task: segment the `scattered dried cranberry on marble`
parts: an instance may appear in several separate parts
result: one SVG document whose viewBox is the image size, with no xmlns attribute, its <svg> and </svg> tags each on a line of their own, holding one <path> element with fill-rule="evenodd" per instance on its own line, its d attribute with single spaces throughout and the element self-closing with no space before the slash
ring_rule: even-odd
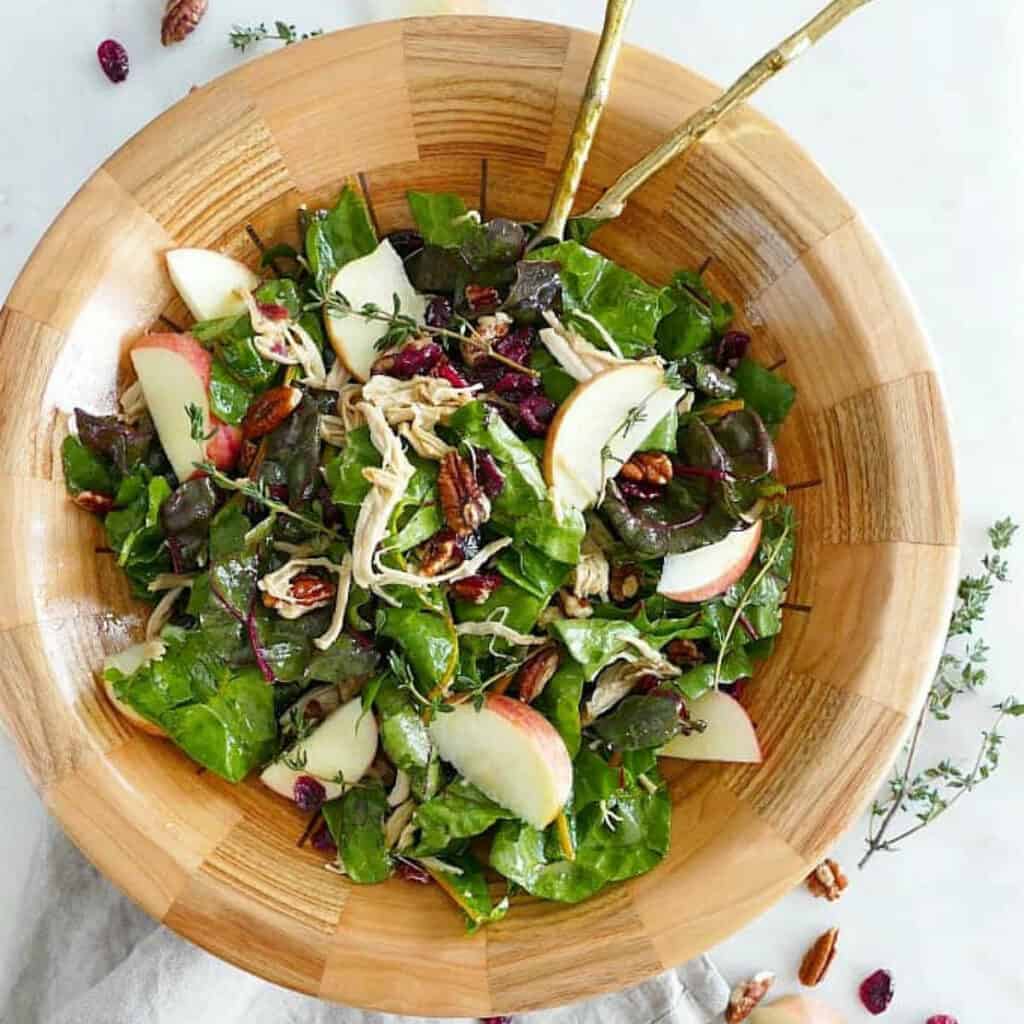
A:
<svg viewBox="0 0 1024 1024">
<path fill-rule="evenodd" d="M 866 1009 L 875 1016 L 884 1012 L 889 1007 L 894 995 L 894 988 L 892 975 L 888 970 L 879 969 L 864 979 L 859 988 L 859 994 L 862 1002 Z"/>
<path fill-rule="evenodd" d="M 114 39 L 108 39 L 99 44 L 97 51 L 97 57 L 101 67 L 108 79 L 115 84 L 123 82 L 129 75 L 129 60 L 127 52 L 123 45 Z"/>
<path fill-rule="evenodd" d="M 932 1015 L 926 1022 L 926 1024 L 958 1024 L 957 1019 L 947 1014 Z"/>
</svg>

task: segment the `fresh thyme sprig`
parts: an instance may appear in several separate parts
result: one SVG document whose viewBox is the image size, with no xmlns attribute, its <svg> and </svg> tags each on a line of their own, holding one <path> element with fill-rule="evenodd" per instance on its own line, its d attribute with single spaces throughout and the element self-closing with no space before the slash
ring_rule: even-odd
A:
<svg viewBox="0 0 1024 1024">
<path fill-rule="evenodd" d="M 336 540 L 345 540 L 337 531 L 314 519 L 292 509 L 286 504 L 271 497 L 261 482 L 257 482 L 247 478 L 233 479 L 222 472 L 207 460 L 193 464 L 199 469 L 209 476 L 215 484 L 223 489 L 235 491 L 277 513 L 301 523 L 310 529 Z"/>
<path fill-rule="evenodd" d="M 947 812 L 960 799 L 990 777 L 997 768 L 1003 737 L 999 730 L 1006 717 L 1024 717 L 1024 705 L 1011 696 L 992 707 L 998 713 L 991 727 L 982 732 L 981 742 L 971 770 L 965 772 L 948 756 L 922 771 L 913 770 L 922 734 L 929 716 L 943 722 L 949 719 L 951 705 L 958 696 L 975 692 L 987 682 L 986 660 L 989 648 L 981 638 L 957 648 L 957 641 L 972 635 L 975 627 L 983 623 L 995 583 L 1008 581 L 1008 566 L 1003 553 L 1012 543 L 1018 527 L 1008 518 L 996 522 L 988 532 L 991 549 L 982 560 L 982 574 L 964 576 L 959 585 L 956 605 L 950 619 L 945 649 L 930 689 L 914 727 L 901 769 L 889 780 L 885 796 L 872 804 L 866 840 L 867 849 L 858 866 L 863 868 L 876 852 L 895 852 L 903 842 Z M 890 836 L 900 814 L 910 815 L 915 822 Z"/>
<path fill-rule="evenodd" d="M 299 772 L 305 769 L 308 762 L 308 755 L 305 748 L 300 748 L 293 754 L 286 753 L 282 755 L 280 759 L 283 764 L 292 771 Z"/>
<path fill-rule="evenodd" d="M 772 546 L 768 541 L 763 542 L 766 549 L 761 567 L 738 601 L 720 645 L 714 671 L 713 687 L 717 688 L 720 683 L 723 664 L 732 637 L 738 624 L 743 621 L 745 609 L 749 605 L 750 599 L 785 549 L 792 525 L 792 517 L 786 517 L 781 532 Z"/>
<path fill-rule="evenodd" d="M 282 21 L 275 21 L 273 29 L 269 29 L 264 22 L 251 26 L 244 26 L 234 25 L 229 35 L 230 42 L 233 47 L 243 53 L 248 47 L 267 40 L 275 40 L 283 42 L 286 46 L 304 40 L 319 36 L 324 33 L 322 28 L 299 34 L 295 26 Z"/>
<path fill-rule="evenodd" d="M 367 303 L 356 309 L 344 294 L 336 290 L 327 293 L 317 289 L 314 300 L 305 305 L 307 310 L 323 310 L 325 314 L 333 314 L 337 316 L 359 316 L 367 320 L 387 324 L 387 330 L 375 344 L 377 350 L 384 350 L 400 345 L 411 337 L 425 334 L 433 337 L 448 338 L 471 345 L 479 350 L 481 354 L 518 372 L 533 376 L 540 376 L 539 372 L 515 361 L 496 351 L 491 343 L 479 335 L 471 323 L 463 318 L 457 318 L 455 322 L 462 330 L 455 330 L 418 323 L 411 315 L 402 312 L 401 301 L 397 294 L 393 294 L 393 306 L 390 312 L 373 303 Z"/>
<path fill-rule="evenodd" d="M 211 429 L 208 433 L 204 433 L 205 427 L 205 417 L 203 412 L 195 403 L 189 403 L 184 407 L 189 420 L 190 428 L 190 435 L 192 440 L 201 443 L 211 439 L 217 432 L 215 428 Z"/>
<path fill-rule="evenodd" d="M 411 667 L 406 659 L 398 651 L 393 650 L 388 653 L 388 665 L 398 682 L 399 688 L 408 691 L 413 699 L 424 708 L 424 713 L 431 718 L 440 713 L 446 713 L 454 711 L 454 706 L 446 701 L 444 692 L 439 692 L 426 696 L 419 690 Z"/>
<path fill-rule="evenodd" d="M 602 479 L 596 504 L 601 505 L 604 499 L 609 477 L 607 470 L 608 463 L 613 462 L 623 464 L 625 460 L 615 455 L 612 450 L 612 443 L 616 437 L 625 436 L 636 426 L 647 419 L 647 404 L 654 393 L 652 392 L 636 405 L 627 410 L 623 420 L 600 450 Z"/>
</svg>

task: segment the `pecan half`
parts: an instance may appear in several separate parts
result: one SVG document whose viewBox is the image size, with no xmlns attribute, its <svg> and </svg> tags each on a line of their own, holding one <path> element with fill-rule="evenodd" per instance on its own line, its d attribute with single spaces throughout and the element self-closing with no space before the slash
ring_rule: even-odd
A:
<svg viewBox="0 0 1024 1024">
<path fill-rule="evenodd" d="M 824 978 L 836 955 L 839 932 L 839 928 L 832 928 L 818 937 L 803 958 L 798 974 L 799 981 L 804 985 L 810 987 L 818 986 Z"/>
<path fill-rule="evenodd" d="M 689 666 L 701 664 L 704 660 L 704 656 L 697 644 L 692 640 L 684 638 L 676 638 L 667 645 L 665 651 L 669 661 L 678 666 L 685 665 Z"/>
<path fill-rule="evenodd" d="M 639 567 L 633 564 L 620 564 L 612 568 L 609 584 L 609 594 L 615 603 L 625 603 L 635 598 L 641 588 L 642 576 Z"/>
<path fill-rule="evenodd" d="M 308 608 L 314 608 L 328 605 L 334 600 L 337 590 L 335 583 L 310 573 L 300 573 L 291 580 L 288 586 L 289 594 L 293 603 Z M 271 608 L 277 607 L 283 603 L 280 599 L 265 592 L 262 599 L 265 606 Z"/>
<path fill-rule="evenodd" d="M 556 647 L 545 647 L 527 660 L 519 670 L 515 678 L 520 700 L 527 704 L 531 703 L 541 694 L 548 683 L 558 669 L 560 657 Z"/>
<path fill-rule="evenodd" d="M 823 861 L 807 876 L 806 883 L 809 890 L 816 897 L 823 897 L 832 902 L 838 900 L 848 884 L 848 880 L 835 860 L 828 858 Z"/>
<path fill-rule="evenodd" d="M 438 476 L 438 489 L 440 501 L 447 525 L 457 536 L 464 537 L 474 532 L 490 518 L 491 506 L 468 461 L 455 451 L 451 451 L 442 459 Z"/>
<path fill-rule="evenodd" d="M 248 440 L 258 438 L 268 434 L 288 418 L 301 401 L 302 394 L 299 390 L 288 385 L 283 385 L 267 390 L 255 398 L 248 410 L 242 424 L 243 437 Z"/>
<path fill-rule="evenodd" d="M 81 508 L 97 514 L 105 514 L 113 509 L 115 502 L 114 497 L 87 490 L 83 490 L 72 496 L 72 501 Z"/>
<path fill-rule="evenodd" d="M 625 480 L 636 483 L 644 483 L 659 487 L 667 485 L 673 478 L 673 468 L 671 460 L 667 454 L 656 452 L 637 452 L 622 467 L 619 475 Z"/>
<path fill-rule="evenodd" d="M 161 43 L 165 46 L 182 41 L 196 28 L 206 12 L 209 0 L 167 0 L 166 8 L 161 27 Z"/>
<path fill-rule="evenodd" d="M 453 530 L 441 530 L 418 548 L 417 553 L 419 561 L 419 574 L 426 576 L 435 576 L 459 565 L 463 560 L 463 552 Z"/>
<path fill-rule="evenodd" d="M 775 973 L 766 971 L 757 973 L 751 978 L 738 984 L 733 988 L 725 1014 L 725 1024 L 739 1024 L 749 1016 L 764 997 L 775 981 Z"/>
</svg>

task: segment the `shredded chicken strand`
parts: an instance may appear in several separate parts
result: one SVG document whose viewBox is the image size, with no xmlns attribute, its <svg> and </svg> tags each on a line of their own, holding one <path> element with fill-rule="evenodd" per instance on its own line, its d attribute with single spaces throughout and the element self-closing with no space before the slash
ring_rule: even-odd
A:
<svg viewBox="0 0 1024 1024">
<path fill-rule="evenodd" d="M 327 650 L 337 641 L 344 627 L 345 618 L 352 577 L 352 555 L 346 552 L 338 572 L 338 580 L 334 610 L 330 624 L 324 634 L 314 639 L 313 643 L 319 650 Z"/>
<path fill-rule="evenodd" d="M 659 652 L 642 640 L 638 642 L 653 652 L 653 659 L 641 658 L 625 654 L 602 670 L 597 677 L 594 691 L 583 708 L 581 720 L 584 725 L 588 725 L 615 706 L 632 691 L 643 676 L 654 675 L 660 678 L 670 678 L 680 674 L 680 670 L 661 656 Z"/>
<path fill-rule="evenodd" d="M 521 633 L 505 625 L 502 622 L 491 620 L 476 622 L 463 622 L 456 625 L 456 631 L 457 635 L 488 636 L 496 637 L 517 646 L 535 646 L 542 645 L 548 642 L 547 637 Z"/>
<path fill-rule="evenodd" d="M 581 549 L 581 557 L 573 573 L 573 592 L 577 598 L 588 598 L 596 595 L 603 601 L 609 600 L 610 565 L 603 551 L 596 541 L 588 533 L 585 537 Z"/>
<path fill-rule="evenodd" d="M 252 293 L 247 291 L 239 291 L 248 309 L 254 332 L 253 344 L 260 355 L 269 360 L 284 365 L 301 365 L 305 375 L 300 382 L 322 389 L 327 383 L 327 374 L 320 350 L 307 331 L 297 322 L 289 318 L 277 320 L 265 316 Z"/>
<path fill-rule="evenodd" d="M 123 419 L 130 424 L 134 424 L 147 411 L 147 405 L 140 381 L 136 379 L 122 394 L 119 400 Z"/>
<path fill-rule="evenodd" d="M 344 445 L 347 434 L 343 418 L 339 416 L 323 415 L 320 418 L 320 436 L 323 441 L 336 447 L 340 447 Z"/>
<path fill-rule="evenodd" d="M 365 419 L 358 407 L 363 400 L 362 395 L 362 385 L 357 382 L 351 382 L 346 384 L 340 389 L 337 404 L 338 414 L 342 420 L 346 435 L 366 423 Z"/>
<path fill-rule="evenodd" d="M 406 828 L 410 823 L 416 808 L 415 800 L 407 799 L 393 810 L 386 820 L 384 828 L 385 847 L 390 850 L 397 846 Z"/>
<path fill-rule="evenodd" d="M 319 607 L 323 607 L 325 603 L 303 604 L 297 601 L 291 591 L 291 581 L 305 568 L 323 568 L 335 574 L 338 578 L 332 618 L 327 630 L 312 642 L 321 650 L 327 650 L 335 643 L 343 629 L 352 573 L 352 556 L 347 552 L 340 565 L 323 556 L 313 557 L 293 557 L 285 565 L 260 579 L 257 585 L 262 592 L 275 599 L 275 609 L 282 618 L 295 619 Z"/>
<path fill-rule="evenodd" d="M 196 577 L 192 575 L 182 575 L 171 573 L 160 573 L 146 586 L 149 592 L 155 593 L 175 588 L 192 588 Z"/>
<path fill-rule="evenodd" d="M 551 354 L 569 375 L 579 382 L 586 381 L 603 370 L 633 362 L 611 353 L 599 349 L 575 331 L 563 324 L 553 312 L 545 311 L 543 315 L 550 327 L 539 330 L 540 339 Z"/>
<path fill-rule="evenodd" d="M 187 588 L 182 585 L 168 590 L 166 592 L 154 608 L 147 622 L 145 635 L 147 640 L 155 640 L 172 617 L 174 604 Z"/>
</svg>

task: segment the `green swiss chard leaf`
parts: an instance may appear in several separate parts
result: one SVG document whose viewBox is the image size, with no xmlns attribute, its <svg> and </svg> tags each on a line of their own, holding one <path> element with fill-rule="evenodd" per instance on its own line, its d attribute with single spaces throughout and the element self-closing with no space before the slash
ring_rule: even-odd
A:
<svg viewBox="0 0 1024 1024">
<path fill-rule="evenodd" d="M 636 751 L 662 746 L 682 730 L 677 699 L 658 695 L 638 695 L 625 697 L 615 709 L 597 720 L 593 728 L 605 742 L 615 749 L 625 751 Z"/>
<path fill-rule="evenodd" d="M 69 435 L 63 441 L 61 450 L 63 471 L 66 485 L 69 492 L 74 495 L 87 491 L 105 495 L 114 495 L 117 485 L 113 466 L 108 461 L 87 448 L 76 438 Z"/>
<path fill-rule="evenodd" d="M 387 551 L 405 552 L 425 542 L 444 526 L 444 518 L 437 503 L 422 506 L 415 511 L 398 532 L 386 540 L 383 546 Z"/>
<path fill-rule="evenodd" d="M 694 700 L 706 693 L 713 687 L 715 676 L 715 661 L 695 666 L 680 677 L 671 681 L 671 685 L 689 699 Z M 723 660 L 719 682 L 724 685 L 753 675 L 754 667 L 746 647 L 741 646 L 729 651 Z"/>
<path fill-rule="evenodd" d="M 788 414 L 796 398 L 796 389 L 787 381 L 776 373 L 767 369 L 748 357 L 743 357 L 734 374 L 738 397 L 759 414 L 768 428 L 774 432 L 783 422 Z"/>
<path fill-rule="evenodd" d="M 457 777 L 436 796 L 422 804 L 416 810 L 414 820 L 421 830 L 419 841 L 409 855 L 415 857 L 441 853 L 455 841 L 480 835 L 498 821 L 514 817 L 512 813 L 492 801 L 462 777 Z"/>
<path fill-rule="evenodd" d="M 129 677 L 108 669 L 118 697 L 146 718 L 161 726 L 188 756 L 229 781 L 236 782 L 273 757 L 278 742 L 273 690 L 255 669 L 232 670 L 208 644 L 201 630 L 165 636 L 166 651 L 161 659 L 149 662 Z"/>
<path fill-rule="evenodd" d="M 492 522 L 498 530 L 515 538 L 518 542 L 531 544 L 552 559 L 572 566 L 579 561 L 581 543 L 586 529 L 582 514 L 574 507 L 565 511 L 561 521 L 557 518 L 537 459 L 525 444 L 498 415 L 490 412 L 482 402 L 473 402 L 466 405 L 452 417 L 450 428 L 469 443 L 488 450 L 498 463 L 506 479 L 502 491 L 492 502 Z"/>
<path fill-rule="evenodd" d="M 606 759 L 596 752 L 583 745 L 579 750 L 574 760 L 573 773 L 573 806 L 578 813 L 589 806 L 606 800 L 619 789 L 622 779 L 620 770 L 609 765 Z"/>
<path fill-rule="evenodd" d="M 393 674 L 384 673 L 374 699 L 374 705 L 377 712 L 381 745 L 396 767 L 409 774 L 414 793 L 421 800 L 428 799 L 436 790 L 439 779 L 439 763 L 426 727 L 410 696 L 400 688 Z"/>
<path fill-rule="evenodd" d="M 580 705 L 584 683 L 583 667 L 568 659 L 562 664 L 532 705 L 545 716 L 560 734 L 572 758 L 580 751 L 581 733 Z"/>
<path fill-rule="evenodd" d="M 332 501 L 337 504 L 358 508 L 370 490 L 370 484 L 363 475 L 363 468 L 380 467 L 382 463 L 381 456 L 371 441 L 369 427 L 361 426 L 347 433 L 345 445 L 336 456 L 327 462 L 324 473 L 326 481 L 331 490 Z"/>
<path fill-rule="evenodd" d="M 609 882 L 622 881 L 647 872 L 666 857 L 670 844 L 671 806 L 664 785 L 651 794 L 633 784 L 625 790 L 618 790 L 607 801 L 604 809 L 595 803 L 581 811 L 577 821 L 578 838 L 576 863 Z M 605 809 L 610 812 L 606 824 Z"/>
<path fill-rule="evenodd" d="M 458 249 L 466 242 L 482 234 L 482 228 L 478 219 L 470 214 L 463 200 L 453 193 L 434 193 L 407 191 L 407 199 L 413 219 L 426 244 L 448 249 Z"/>
<path fill-rule="evenodd" d="M 693 354 L 714 340 L 727 330 L 733 316 L 733 309 L 728 303 L 720 302 L 705 285 L 699 274 L 689 271 L 678 271 L 674 276 L 668 290 L 675 307 L 657 327 L 657 350 L 669 360 L 677 360 Z"/>
<path fill-rule="evenodd" d="M 567 861 L 561 854 L 552 829 L 541 832 L 518 820 L 507 820 L 500 824 L 495 835 L 490 854 L 490 864 L 495 870 L 533 895 L 547 899 L 570 903 L 580 902 L 590 897 L 604 886 L 606 880 L 600 871 L 581 862 L 578 848 L 576 861 Z"/>
<path fill-rule="evenodd" d="M 458 658 L 458 643 L 453 623 L 447 616 L 424 612 L 423 608 L 398 608 L 388 607 L 383 610 L 382 622 L 377 634 L 395 641 L 401 649 L 422 691 L 426 693 L 443 686 L 452 678 Z"/>
<path fill-rule="evenodd" d="M 215 358 L 212 363 L 209 390 L 211 412 L 225 423 L 236 425 L 242 423 L 253 397 L 253 392 L 234 377 L 221 359 Z"/>
<path fill-rule="evenodd" d="M 339 858 L 352 882 L 370 884 L 383 881 L 391 875 L 392 865 L 385 843 L 384 822 L 388 812 L 387 797 L 383 786 L 378 780 L 353 786 L 341 797 L 322 806 L 322 813 L 339 852 Z"/>
<path fill-rule="evenodd" d="M 655 331 L 662 319 L 674 309 L 675 304 L 667 289 L 650 286 L 638 276 L 575 241 L 567 241 L 551 247 L 541 247 L 526 257 L 532 260 L 554 261 L 560 265 L 563 311 L 576 329 L 600 348 L 608 349 L 604 331 L 611 335 L 624 356 L 635 357 L 655 347 Z"/>
<path fill-rule="evenodd" d="M 457 854 L 446 854 L 443 862 L 456 870 L 446 871 L 430 863 L 424 865 L 438 884 L 456 903 L 465 913 L 467 920 L 467 930 L 471 934 L 484 925 L 501 919 L 508 913 L 509 901 L 507 894 L 497 904 L 493 904 L 483 867 L 470 853 Z"/>
<path fill-rule="evenodd" d="M 677 451 L 677 438 L 679 423 L 679 419 L 677 411 L 674 407 L 653 429 L 637 450 L 642 452 L 647 451 L 655 451 L 673 453 Z"/>
<path fill-rule="evenodd" d="M 495 566 L 501 574 L 531 594 L 545 602 L 563 585 L 572 567 L 549 557 L 540 550 L 529 544 L 509 546 L 499 554 L 495 562 Z"/>
<path fill-rule="evenodd" d="M 339 683 L 369 675 L 375 670 L 379 661 L 379 656 L 375 649 L 347 633 L 342 633 L 332 645 L 325 650 L 315 648 L 309 663 L 307 674 L 310 679 L 322 682 Z"/>
<path fill-rule="evenodd" d="M 531 632 L 546 602 L 513 582 L 504 582 L 481 604 L 457 599 L 453 607 L 453 616 L 457 622 L 476 622 L 493 620 L 495 616 L 500 614 L 505 625 L 518 632 L 527 633 Z M 479 638 L 463 637 L 463 645 L 466 641 Z"/>
<path fill-rule="evenodd" d="M 378 241 L 363 197 L 347 184 L 343 189 L 336 205 L 327 215 L 313 219 L 307 229 L 305 241 L 306 257 L 317 285 L 324 291 L 328 288 L 337 270 L 352 260 L 368 255 L 377 248 Z"/>
<path fill-rule="evenodd" d="M 147 470 L 141 469 L 123 479 L 117 491 L 115 509 L 107 514 L 104 523 L 110 547 L 117 552 L 118 562 L 130 580 L 135 596 L 151 601 L 154 596 L 147 591 L 148 584 L 159 574 L 170 571 L 171 564 L 159 518 L 160 508 L 172 492 L 170 486 L 164 476 L 150 477 Z"/>
</svg>

